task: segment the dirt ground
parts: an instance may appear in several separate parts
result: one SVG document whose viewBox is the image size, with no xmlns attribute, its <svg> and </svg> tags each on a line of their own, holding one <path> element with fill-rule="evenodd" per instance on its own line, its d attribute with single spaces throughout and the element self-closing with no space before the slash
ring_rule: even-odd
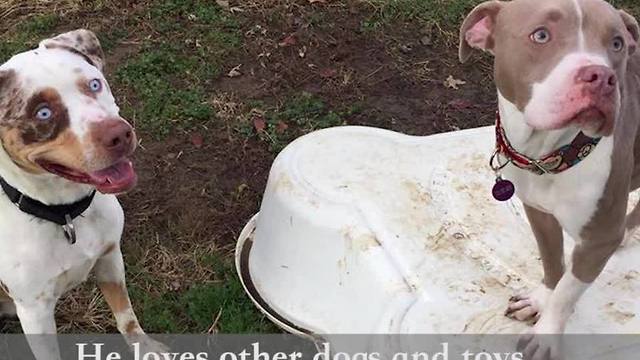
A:
<svg viewBox="0 0 640 360">
<path fill-rule="evenodd" d="M 463 66 L 457 59 L 457 26 L 477 0 L 373 0 L 369 1 L 281 0 L 247 1 L 129 0 L 37 2 L 41 7 L 4 9 L 5 18 L 24 20 L 5 22 L 1 52 L 4 58 L 46 36 L 84 26 L 100 35 L 108 61 L 107 75 L 124 115 L 136 125 L 141 144 L 134 158 L 140 181 L 136 189 L 121 197 L 127 218 L 123 240 L 129 288 L 143 327 L 152 332 L 272 332 L 278 330 L 254 310 L 242 291 L 233 270 L 233 247 L 241 229 L 258 209 L 271 164 L 280 149 L 299 135 L 330 125 L 362 125 L 379 127 L 414 135 L 425 135 L 492 124 L 497 102 L 492 84 L 490 58 L 479 55 Z M 113 320 L 92 281 L 62 299 L 57 317 L 61 332 L 102 332 L 115 330 Z M 5 324 L 6 331 L 18 331 L 17 322 Z"/>
</svg>

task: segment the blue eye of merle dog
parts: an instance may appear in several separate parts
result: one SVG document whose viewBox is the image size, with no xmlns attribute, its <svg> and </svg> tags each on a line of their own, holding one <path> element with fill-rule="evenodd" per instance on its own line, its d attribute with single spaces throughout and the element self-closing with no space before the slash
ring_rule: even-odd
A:
<svg viewBox="0 0 640 360">
<path fill-rule="evenodd" d="M 90 90 L 95 93 L 100 92 L 102 88 L 102 84 L 100 80 L 98 79 L 92 79 L 94 80 L 90 80 L 88 85 L 89 85 Z"/>
<path fill-rule="evenodd" d="M 51 109 L 47 106 L 42 106 L 44 107 L 39 108 L 36 113 L 36 117 L 40 120 L 41 120 L 45 121 L 50 119 L 52 117 L 53 113 Z"/>
</svg>

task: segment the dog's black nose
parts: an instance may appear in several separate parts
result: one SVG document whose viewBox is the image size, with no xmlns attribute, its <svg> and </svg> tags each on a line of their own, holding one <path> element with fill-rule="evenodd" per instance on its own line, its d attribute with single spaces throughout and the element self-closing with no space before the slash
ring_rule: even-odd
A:
<svg viewBox="0 0 640 360">
<path fill-rule="evenodd" d="M 578 73 L 577 80 L 578 84 L 584 84 L 588 90 L 594 93 L 604 95 L 610 95 L 616 90 L 617 78 L 615 72 L 609 67 L 598 65 L 591 65 L 581 68 Z"/>
</svg>

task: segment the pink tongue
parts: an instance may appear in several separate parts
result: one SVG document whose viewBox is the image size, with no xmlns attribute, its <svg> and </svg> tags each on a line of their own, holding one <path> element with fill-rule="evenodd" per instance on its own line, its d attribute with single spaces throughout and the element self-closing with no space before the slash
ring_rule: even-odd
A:
<svg viewBox="0 0 640 360">
<path fill-rule="evenodd" d="M 122 192 L 130 189 L 135 184 L 137 177 L 133 168 L 131 161 L 124 159 L 110 167 L 99 171 L 87 174 L 91 177 L 92 181 L 99 191 L 105 193 L 113 193 Z"/>
</svg>

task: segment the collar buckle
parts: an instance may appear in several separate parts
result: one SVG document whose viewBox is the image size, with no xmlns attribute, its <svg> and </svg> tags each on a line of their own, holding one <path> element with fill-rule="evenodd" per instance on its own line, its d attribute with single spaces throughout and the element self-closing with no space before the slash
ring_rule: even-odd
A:
<svg viewBox="0 0 640 360">
<path fill-rule="evenodd" d="M 66 240 L 72 245 L 76 243 L 76 233 L 75 226 L 73 222 L 73 220 L 69 214 L 65 214 L 66 225 L 62 225 L 62 227 Z"/>
<path fill-rule="evenodd" d="M 534 165 L 534 166 L 545 174 L 550 174 L 549 170 L 546 169 L 542 164 L 541 160 L 534 160 L 530 162 Z"/>
</svg>

